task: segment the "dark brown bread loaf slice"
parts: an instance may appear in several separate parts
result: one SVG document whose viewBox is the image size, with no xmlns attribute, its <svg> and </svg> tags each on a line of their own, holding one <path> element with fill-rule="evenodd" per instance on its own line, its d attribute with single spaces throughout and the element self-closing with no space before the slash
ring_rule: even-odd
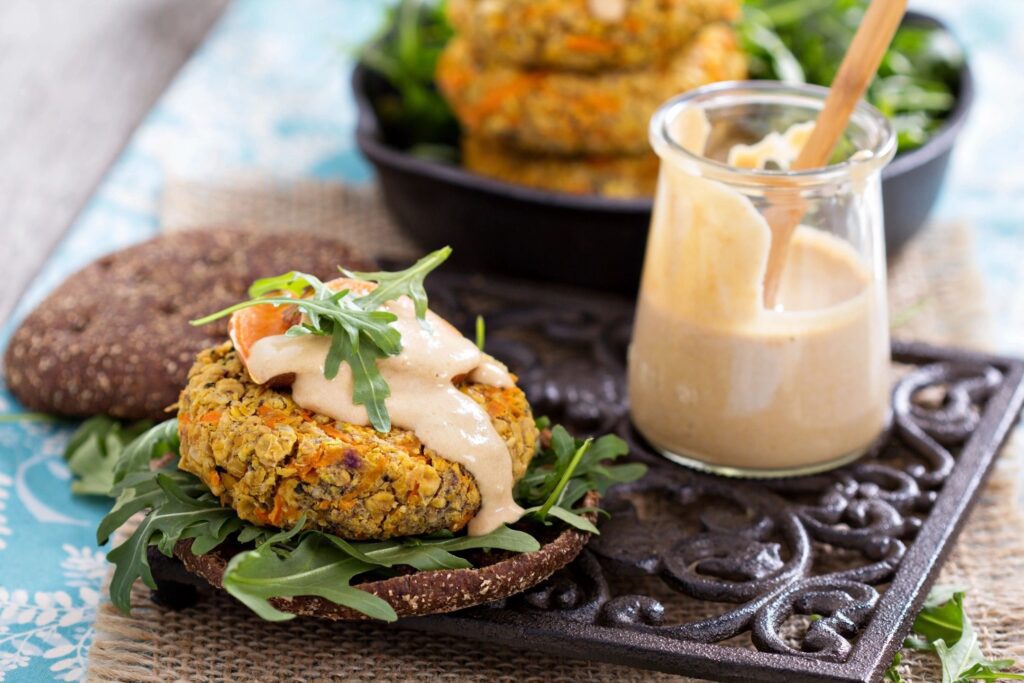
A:
<svg viewBox="0 0 1024 683">
<path fill-rule="evenodd" d="M 197 352 L 223 341 L 227 334 L 226 320 L 196 329 L 187 322 L 247 298 L 247 287 L 256 279 L 298 269 L 326 279 L 336 277 L 338 264 L 359 270 L 372 269 L 372 264 L 340 241 L 311 235 L 278 235 L 233 229 L 183 231 L 164 235 L 99 259 L 72 276 L 31 313 L 12 336 L 4 358 L 4 381 L 26 409 L 71 416 L 103 414 L 126 419 L 166 419 L 165 409 L 176 401 Z"/>
<path fill-rule="evenodd" d="M 542 582 L 576 558 L 591 535 L 564 525 L 561 531 L 546 529 L 537 535 L 542 544 L 540 549 L 531 553 L 493 553 L 474 559 L 475 568 L 448 570 L 423 571 L 355 585 L 360 589 L 378 596 L 390 604 L 400 618 L 450 612 L 507 598 L 524 591 Z M 196 556 L 191 551 L 192 540 L 182 540 L 175 546 L 174 553 L 188 571 L 204 579 L 215 588 L 222 588 L 222 579 L 228 563 L 238 550 L 222 546 L 202 556 Z M 365 620 L 371 618 L 359 612 L 315 596 L 301 596 L 289 599 L 273 598 L 269 601 L 276 609 L 302 616 L 311 616 L 331 620 Z M 590 492 L 583 500 L 584 507 L 594 507 L 600 502 L 596 492 Z M 596 521 L 596 512 L 584 515 L 592 522 Z"/>
</svg>

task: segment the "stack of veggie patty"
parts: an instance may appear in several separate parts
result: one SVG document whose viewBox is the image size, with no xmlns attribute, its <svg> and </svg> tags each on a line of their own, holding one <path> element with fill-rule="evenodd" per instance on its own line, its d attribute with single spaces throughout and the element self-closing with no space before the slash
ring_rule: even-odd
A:
<svg viewBox="0 0 1024 683">
<path fill-rule="evenodd" d="M 457 32 L 441 56 L 435 78 L 465 130 L 463 163 L 472 171 L 510 182 L 564 192 L 626 198 L 653 195 L 658 166 L 647 141 L 648 122 L 657 107 L 672 96 L 706 83 L 745 77 L 746 59 L 728 22 L 740 14 L 736 0 L 448 0 L 448 15 Z"/>
</svg>

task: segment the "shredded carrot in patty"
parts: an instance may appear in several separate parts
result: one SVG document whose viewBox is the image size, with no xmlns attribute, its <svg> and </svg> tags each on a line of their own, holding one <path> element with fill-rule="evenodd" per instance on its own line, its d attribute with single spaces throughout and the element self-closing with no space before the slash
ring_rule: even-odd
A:
<svg viewBox="0 0 1024 683">
<path fill-rule="evenodd" d="M 222 414 L 218 411 L 209 411 L 200 418 L 199 422 L 204 423 L 214 423 L 219 422 Z"/>
<path fill-rule="evenodd" d="M 286 420 L 287 419 L 287 415 L 281 411 L 268 407 L 270 406 L 262 405 L 256 411 L 266 425 L 272 429 L 276 427 L 277 424 Z"/>
<path fill-rule="evenodd" d="M 594 54 L 606 54 L 611 53 L 614 49 L 614 45 L 608 41 L 597 37 L 581 35 L 570 35 L 565 38 L 566 47 L 575 51 Z"/>
<path fill-rule="evenodd" d="M 529 75 L 518 75 L 511 78 L 506 82 L 488 92 L 475 103 L 466 107 L 464 115 L 467 124 L 471 126 L 478 125 L 481 120 L 499 109 L 507 102 L 527 94 L 531 91 L 536 83 L 543 78 L 543 74 L 538 73 Z"/>
<path fill-rule="evenodd" d="M 639 33 L 643 25 L 636 17 L 628 16 L 622 19 L 621 24 L 626 30 L 632 33 Z"/>
<path fill-rule="evenodd" d="M 321 425 L 322 431 L 328 435 L 336 439 L 343 440 L 345 439 L 345 434 L 341 431 L 331 425 Z"/>
<path fill-rule="evenodd" d="M 285 519 L 291 519 L 288 508 L 284 500 L 281 489 L 277 491 L 274 500 L 274 505 L 268 516 L 269 523 L 280 527 Z"/>
</svg>

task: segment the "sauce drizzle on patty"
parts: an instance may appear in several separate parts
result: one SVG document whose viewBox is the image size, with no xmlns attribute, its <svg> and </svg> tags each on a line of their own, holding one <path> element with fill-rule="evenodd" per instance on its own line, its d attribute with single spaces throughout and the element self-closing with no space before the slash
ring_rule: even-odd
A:
<svg viewBox="0 0 1024 683">
<path fill-rule="evenodd" d="M 378 366 L 392 393 L 385 401 L 394 425 L 413 431 L 424 444 L 448 460 L 462 465 L 473 475 L 481 497 L 481 509 L 468 525 L 469 535 L 483 535 L 506 523 L 517 521 L 524 511 L 513 501 L 513 476 L 510 452 L 493 425 L 486 409 L 454 387 L 454 378 L 467 375 L 472 381 L 499 387 L 510 387 L 514 382 L 506 367 L 480 350 L 440 316 L 428 311 L 425 326 L 416 318 L 413 302 L 404 296 L 381 307 L 398 317 L 392 324 L 402 334 L 402 353 L 378 361 Z M 261 338 L 252 344 L 244 362 L 254 382 L 261 383 L 293 373 L 292 398 L 302 407 L 344 422 L 369 425 L 366 408 L 353 402 L 352 369 L 344 362 L 333 380 L 324 378 L 323 367 L 330 343 L 329 338 L 308 336 L 293 337 L 277 334 Z M 328 283 L 332 288 L 350 287 L 358 292 L 352 281 L 341 280 Z"/>
<path fill-rule="evenodd" d="M 598 20 L 607 23 L 613 23 L 621 21 L 624 17 L 626 13 L 626 4 L 625 0 L 589 0 L 588 5 L 589 10 L 592 16 Z"/>
</svg>

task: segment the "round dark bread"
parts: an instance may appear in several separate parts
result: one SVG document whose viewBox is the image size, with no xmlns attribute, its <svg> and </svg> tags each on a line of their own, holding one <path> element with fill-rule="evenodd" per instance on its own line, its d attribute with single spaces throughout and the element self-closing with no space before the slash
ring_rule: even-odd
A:
<svg viewBox="0 0 1024 683">
<path fill-rule="evenodd" d="M 187 322 L 247 298 L 247 287 L 256 279 L 299 269 L 325 279 L 336 277 L 338 264 L 358 270 L 373 270 L 373 264 L 339 240 L 309 235 L 278 235 L 234 229 L 209 229 L 166 234 L 103 257 L 68 278 L 27 317 L 13 335 L 4 357 L 4 378 L 11 391 L 26 409 L 71 416 L 104 414 L 123 419 L 166 419 L 166 408 L 175 402 L 197 353 L 227 338 L 227 320 L 192 328 Z"/>
<path fill-rule="evenodd" d="M 388 601 L 400 618 L 455 611 L 510 597 L 540 583 L 575 559 L 589 538 L 588 533 L 567 526 L 533 553 L 492 553 L 475 563 L 479 566 L 469 569 L 423 571 L 354 585 L 358 588 Z M 182 540 L 176 545 L 174 553 L 188 571 L 203 578 L 215 588 L 222 589 L 222 578 L 228 563 L 237 550 L 226 549 L 222 546 L 202 556 L 196 556 L 191 551 L 192 540 Z M 302 616 L 312 616 L 330 620 L 367 620 L 372 617 L 316 596 L 301 596 L 293 598 L 273 598 L 269 601 L 276 609 Z M 595 507 L 599 499 L 594 491 L 583 499 L 583 506 Z M 593 522 L 597 515 L 591 512 L 584 515 Z"/>
</svg>

